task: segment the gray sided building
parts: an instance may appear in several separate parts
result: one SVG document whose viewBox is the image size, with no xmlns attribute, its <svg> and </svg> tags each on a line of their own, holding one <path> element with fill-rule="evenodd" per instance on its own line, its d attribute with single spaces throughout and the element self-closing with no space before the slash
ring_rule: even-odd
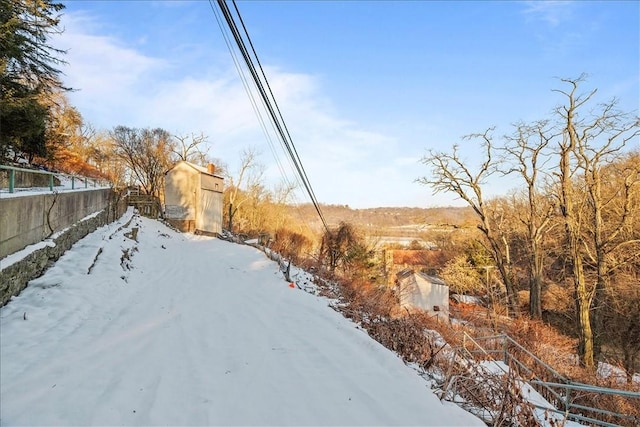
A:
<svg viewBox="0 0 640 427">
<path fill-rule="evenodd" d="M 221 233 L 223 217 L 223 197 L 224 181 L 222 177 L 216 174 L 213 164 L 206 168 L 181 160 L 165 173 L 165 217 L 166 221 L 181 231 L 211 234 Z"/>
<path fill-rule="evenodd" d="M 399 297 L 400 307 L 412 310 L 419 310 L 424 311 L 440 320 L 449 321 L 449 288 L 447 284 L 439 278 L 409 269 L 405 269 L 397 273 L 397 290 Z"/>
</svg>

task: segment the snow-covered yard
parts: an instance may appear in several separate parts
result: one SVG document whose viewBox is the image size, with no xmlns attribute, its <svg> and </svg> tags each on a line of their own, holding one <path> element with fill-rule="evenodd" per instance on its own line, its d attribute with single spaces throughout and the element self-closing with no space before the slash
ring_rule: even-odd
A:
<svg viewBox="0 0 640 427">
<path fill-rule="evenodd" d="M 429 388 L 428 383 L 396 356 L 328 306 L 327 300 L 288 286 L 276 264 L 256 249 L 206 237 L 178 234 L 158 222 L 134 216 L 129 226 L 123 227 L 131 212 L 119 222 L 105 226 L 80 241 L 51 268 L 0 311 L 0 425 L 330 425 L 485 425 L 477 418 L 449 402 L 441 402 Z M 137 242 L 130 231 L 137 226 Z"/>
</svg>

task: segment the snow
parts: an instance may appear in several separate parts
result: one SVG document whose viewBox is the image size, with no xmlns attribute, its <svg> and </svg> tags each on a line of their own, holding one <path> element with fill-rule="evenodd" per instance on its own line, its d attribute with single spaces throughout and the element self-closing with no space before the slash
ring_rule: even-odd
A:
<svg viewBox="0 0 640 427">
<path fill-rule="evenodd" d="M 0 311 L 0 425 L 378 425 L 484 425 L 482 421 L 452 403 L 440 401 L 428 387 L 428 383 L 398 357 L 328 306 L 328 300 L 288 285 L 277 265 L 257 249 L 208 237 L 180 234 L 156 221 L 135 216 L 101 228 L 77 243 L 46 272 Z M 137 226 L 137 242 L 130 232 Z"/>
<path fill-rule="evenodd" d="M 98 180 L 89 177 L 86 188 L 83 177 L 75 177 L 65 174 L 55 174 L 61 184 L 53 186 L 53 191 L 48 187 L 37 187 L 15 188 L 13 193 L 9 192 L 8 188 L 4 188 L 0 189 L 0 198 L 4 199 L 9 198 L 28 197 L 28 196 L 52 194 L 58 192 L 73 192 L 90 191 L 100 189 L 110 188 L 110 182 Z"/>
<path fill-rule="evenodd" d="M 55 247 L 57 243 L 53 242 L 64 233 L 72 227 L 67 227 L 54 233 L 46 239 L 40 242 L 28 246 L 1 259 L 0 262 L 0 271 L 1 271 L 22 260 L 33 253 L 45 247 Z M 88 220 L 100 215 L 100 211 L 88 215 L 81 219 L 80 222 Z M 129 211 L 127 215 L 131 216 L 134 211 Z"/>
<path fill-rule="evenodd" d="M 610 363 L 599 362 L 598 367 L 597 373 L 600 378 L 610 378 L 614 379 L 619 383 L 623 384 L 627 382 L 627 375 L 625 370 L 619 367 L 609 364 Z M 632 382 L 635 384 L 640 384 L 640 373 L 635 373 L 632 377 Z"/>
<path fill-rule="evenodd" d="M 54 247 L 55 243 L 49 239 L 28 246 L 21 250 L 9 255 L 5 257 L 0 260 L 0 271 L 9 267 L 17 262 L 21 261 L 32 253 L 43 248 L 48 247 Z"/>
</svg>

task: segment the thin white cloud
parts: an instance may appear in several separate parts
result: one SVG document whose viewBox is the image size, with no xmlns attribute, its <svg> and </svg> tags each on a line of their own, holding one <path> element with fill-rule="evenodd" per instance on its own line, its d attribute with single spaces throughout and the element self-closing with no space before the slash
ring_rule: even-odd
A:
<svg viewBox="0 0 640 427">
<path fill-rule="evenodd" d="M 557 26 L 571 17 L 573 5 L 571 1 L 561 1 L 550 0 L 546 1 L 528 1 L 524 2 L 526 7 L 523 12 L 527 16 L 533 19 L 542 21 L 553 27 Z"/>
<path fill-rule="evenodd" d="M 572 1 L 529 1 L 524 3 L 523 13 L 531 31 L 547 58 L 559 58 L 589 48 L 588 42 L 590 35 L 597 31 L 598 25 L 598 17 L 593 16 L 578 18 L 580 4 Z"/>
</svg>

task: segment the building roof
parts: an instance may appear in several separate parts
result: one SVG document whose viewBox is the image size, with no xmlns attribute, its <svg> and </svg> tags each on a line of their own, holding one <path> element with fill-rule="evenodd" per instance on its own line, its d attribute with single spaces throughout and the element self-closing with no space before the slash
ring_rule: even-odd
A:
<svg viewBox="0 0 640 427">
<path fill-rule="evenodd" d="M 171 167 L 165 174 L 173 169 L 177 166 L 182 163 L 187 165 L 199 172 L 207 175 L 212 176 L 219 178 L 224 179 L 222 176 L 215 174 L 211 174 L 206 167 L 203 167 L 184 160 L 180 160 Z"/>
<path fill-rule="evenodd" d="M 428 281 L 430 283 L 443 286 L 449 286 L 440 278 L 435 276 L 420 272 L 416 272 L 410 268 L 406 268 L 399 271 L 396 275 L 398 280 L 402 281 L 408 278 L 413 276 L 417 276 L 424 280 Z"/>
<path fill-rule="evenodd" d="M 396 275 L 399 280 L 401 280 L 408 277 L 413 275 L 414 274 L 414 270 L 410 268 L 406 268 L 397 272 Z"/>
<path fill-rule="evenodd" d="M 432 275 L 428 275 L 424 273 L 420 272 L 416 274 L 424 279 L 433 284 L 444 286 L 448 286 L 444 281 L 444 280 L 438 277 Z"/>
</svg>

